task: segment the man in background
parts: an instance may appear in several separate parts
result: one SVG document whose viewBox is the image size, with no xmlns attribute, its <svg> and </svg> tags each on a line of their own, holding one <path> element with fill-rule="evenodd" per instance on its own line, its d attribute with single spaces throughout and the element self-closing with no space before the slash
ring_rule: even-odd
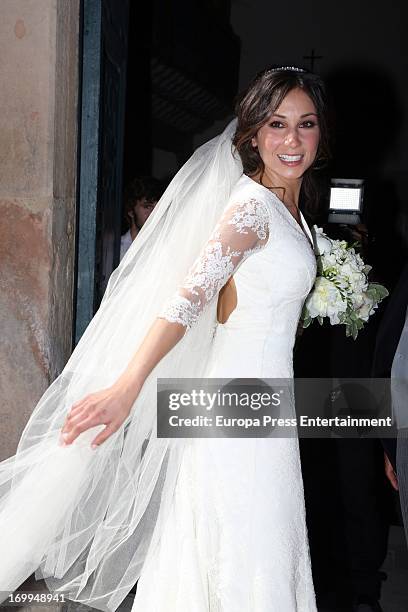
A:
<svg viewBox="0 0 408 612">
<path fill-rule="evenodd" d="M 121 260 L 128 249 L 153 210 L 163 191 L 163 185 L 159 180 L 153 177 L 135 177 L 127 186 L 125 190 L 124 207 L 124 218 L 127 231 L 121 236 L 120 260 Z"/>
</svg>

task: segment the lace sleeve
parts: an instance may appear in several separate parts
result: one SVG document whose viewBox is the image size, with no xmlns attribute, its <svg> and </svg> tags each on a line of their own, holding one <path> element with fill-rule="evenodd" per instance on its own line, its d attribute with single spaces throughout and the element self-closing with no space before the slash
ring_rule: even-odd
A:
<svg viewBox="0 0 408 612">
<path fill-rule="evenodd" d="M 269 235 L 269 215 L 267 205 L 255 199 L 251 199 L 243 203 L 231 204 L 227 207 L 200 255 L 193 265 L 183 283 L 176 293 L 167 302 L 159 317 L 169 321 L 179 323 L 189 328 L 194 324 L 205 307 L 215 296 L 242 262 L 250 255 L 266 245 Z"/>
</svg>

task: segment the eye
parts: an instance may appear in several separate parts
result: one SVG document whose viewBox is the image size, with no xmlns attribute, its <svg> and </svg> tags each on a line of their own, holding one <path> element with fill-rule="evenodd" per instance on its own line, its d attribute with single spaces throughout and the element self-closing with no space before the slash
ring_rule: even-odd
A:
<svg viewBox="0 0 408 612">
<path fill-rule="evenodd" d="M 273 120 L 269 125 L 270 127 L 275 128 L 282 128 L 284 127 L 283 123 L 277 120 Z"/>
<path fill-rule="evenodd" d="M 311 128 L 315 127 L 317 124 L 315 121 L 311 120 L 306 120 L 300 124 L 300 127 Z"/>
</svg>

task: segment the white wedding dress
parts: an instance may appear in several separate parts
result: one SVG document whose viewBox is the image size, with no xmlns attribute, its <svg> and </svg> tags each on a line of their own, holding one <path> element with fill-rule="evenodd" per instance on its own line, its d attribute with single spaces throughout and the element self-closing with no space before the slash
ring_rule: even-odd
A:
<svg viewBox="0 0 408 612">
<path fill-rule="evenodd" d="M 143 568 L 132 612 L 312 612 L 316 610 L 305 521 L 304 497 L 297 438 L 191 439 L 186 446 L 176 486 L 174 500 L 157 545 L 150 550 Z M 217 325 L 207 376 L 221 378 L 289 378 L 293 376 L 292 355 L 298 322 L 303 304 L 314 283 L 316 268 L 312 236 L 303 218 L 303 230 L 282 202 L 266 188 L 243 175 L 233 190 L 229 203 L 209 242 L 177 294 L 168 303 L 161 317 L 189 326 L 194 323 L 204 306 L 213 299 L 232 273 L 237 293 L 237 305 L 225 324 Z"/>
<path fill-rule="evenodd" d="M 132 321 L 124 310 L 140 299 L 140 285 L 132 282 L 132 273 L 139 264 L 127 256 L 119 270 L 125 280 L 114 284 L 60 377 L 48 388 L 29 421 L 18 455 L 0 464 L 0 596 L 18 587 L 32 572 L 46 579 L 51 590 L 72 593 L 71 598 L 103 610 L 115 611 L 140 575 L 133 612 L 316 612 L 305 522 L 304 500 L 297 439 L 196 439 L 174 444 L 151 435 L 150 417 L 155 424 L 155 379 L 146 382 L 130 420 L 94 452 L 89 448 L 96 431 L 88 430 L 67 448 L 56 444 L 67 411 L 74 401 L 113 382 L 137 348 L 140 320 Z M 201 319 L 168 357 L 179 360 L 185 339 L 197 338 L 220 290 L 232 274 L 237 288 L 237 306 L 225 324 L 217 326 L 206 373 L 210 377 L 292 378 L 292 352 L 302 305 L 313 284 L 317 267 L 306 222 L 302 229 L 283 204 L 272 192 L 243 175 L 236 184 L 223 214 L 210 239 L 179 291 L 161 312 L 161 316 L 189 327 Z M 163 473 L 165 477 L 160 500 L 160 519 L 155 522 L 156 484 Z M 184 170 L 187 174 L 201 163 L 200 152 Z M 230 137 L 220 143 L 230 154 Z M 186 206 L 183 214 L 195 218 L 195 212 Z M 171 376 L 172 364 L 168 359 L 166 372 Z M 155 259 L 146 266 L 152 275 Z M 171 191 L 163 207 L 175 196 Z M 141 448 L 149 435 L 147 450 Z M 172 228 L 164 225 L 165 236 Z M 213 303 L 202 316 L 205 305 Z"/>
</svg>

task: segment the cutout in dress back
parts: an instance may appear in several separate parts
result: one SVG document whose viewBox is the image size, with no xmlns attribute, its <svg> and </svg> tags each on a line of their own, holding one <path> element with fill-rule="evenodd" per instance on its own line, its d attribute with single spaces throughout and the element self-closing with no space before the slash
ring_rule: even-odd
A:
<svg viewBox="0 0 408 612">
<path fill-rule="evenodd" d="M 217 321 L 222 324 L 226 322 L 230 316 L 237 306 L 237 294 L 235 282 L 232 275 L 224 286 L 223 286 L 219 292 L 217 306 Z"/>
</svg>

